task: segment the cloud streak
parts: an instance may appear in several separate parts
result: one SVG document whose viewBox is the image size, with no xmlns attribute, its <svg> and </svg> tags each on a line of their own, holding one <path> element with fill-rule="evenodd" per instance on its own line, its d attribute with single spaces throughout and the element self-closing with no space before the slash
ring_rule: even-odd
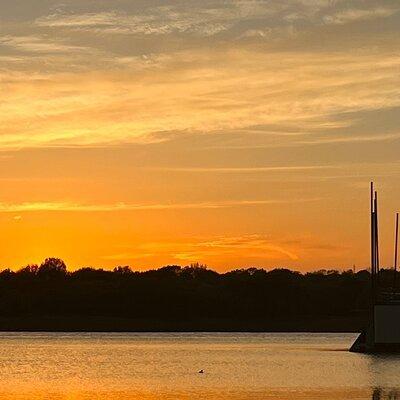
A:
<svg viewBox="0 0 400 400">
<path fill-rule="evenodd" d="M 321 198 L 305 198 L 301 199 L 286 200 L 282 199 L 258 200 L 241 200 L 191 203 L 170 203 L 148 204 L 136 204 L 120 203 L 104 205 L 100 204 L 82 204 L 70 202 L 35 202 L 9 203 L 0 203 L 0 213 L 29 212 L 108 212 L 125 211 L 170 210 L 203 209 L 214 209 L 229 208 L 247 206 L 257 206 L 283 204 L 310 202 L 318 202 Z"/>
<path fill-rule="evenodd" d="M 162 35 L 174 33 L 184 33 L 205 36 L 212 36 L 228 29 L 231 26 L 229 22 L 232 18 L 227 15 L 222 15 L 205 10 L 197 9 L 192 9 L 185 11 L 167 5 L 150 9 L 146 14 L 141 14 L 131 15 L 115 11 L 95 13 L 67 15 L 63 14 L 55 14 L 41 18 L 36 21 L 36 25 L 40 27 L 61 28 L 66 28 L 74 30 L 106 34 L 125 34 Z"/>
<path fill-rule="evenodd" d="M 392 7 L 375 7 L 377 8 L 365 9 L 354 9 L 350 8 L 330 15 L 326 15 L 323 17 L 323 21 L 328 24 L 337 24 L 341 25 L 352 22 L 367 20 L 378 18 L 383 18 L 391 16 L 395 14 L 399 11 L 398 8 Z"/>
<path fill-rule="evenodd" d="M 32 53 L 48 54 L 55 53 L 62 53 L 62 54 L 74 52 L 79 52 L 88 51 L 88 48 L 80 46 L 75 46 L 66 44 L 61 41 L 57 41 L 53 39 L 45 37 L 30 35 L 32 36 L 10 36 L 0 37 L 0 45 L 13 48 L 22 51 Z M 21 58 L 14 58 L 14 60 L 21 60 Z"/>
<path fill-rule="evenodd" d="M 143 243 L 134 247 L 128 246 L 118 253 L 102 256 L 104 260 L 123 261 L 131 260 L 137 262 L 153 258 L 161 253 L 164 258 L 174 262 L 188 264 L 196 262 L 206 262 L 224 259 L 235 260 L 233 266 L 241 265 L 252 260 L 259 265 L 271 262 L 288 262 L 295 265 L 310 254 L 321 252 L 335 254 L 342 252 L 346 248 L 328 245 L 312 237 L 300 237 L 288 239 L 280 239 L 264 234 L 248 234 L 232 236 L 226 235 L 221 236 L 199 237 L 189 238 L 173 241 L 151 242 Z"/>
<path fill-rule="evenodd" d="M 304 166 L 298 165 L 300 166 L 282 166 L 250 167 L 157 167 L 149 168 L 153 170 L 177 172 L 202 173 L 247 173 L 270 172 L 300 172 L 323 170 L 336 169 L 341 168 L 340 166 L 330 165 L 314 165 Z"/>
<path fill-rule="evenodd" d="M 52 14 L 38 18 L 35 22 L 38 27 L 54 28 L 105 34 L 154 35 L 189 34 L 187 35 L 211 36 L 228 31 L 233 36 L 270 38 L 271 37 L 291 35 L 306 27 L 328 25 L 342 25 L 355 22 L 390 17 L 398 12 L 399 7 L 393 4 L 387 5 L 372 1 L 368 4 L 361 4 L 355 1 L 344 2 L 340 1 L 335 2 L 337 6 L 333 7 L 331 1 L 307 1 L 289 0 L 278 2 L 259 0 L 235 0 L 227 2 L 216 1 L 203 4 L 189 1 L 185 4 L 166 4 L 162 6 L 120 10 L 112 8 L 100 11 L 84 13 L 68 12 L 62 9 Z M 246 22 L 256 26 L 244 31 L 238 27 Z"/>
</svg>

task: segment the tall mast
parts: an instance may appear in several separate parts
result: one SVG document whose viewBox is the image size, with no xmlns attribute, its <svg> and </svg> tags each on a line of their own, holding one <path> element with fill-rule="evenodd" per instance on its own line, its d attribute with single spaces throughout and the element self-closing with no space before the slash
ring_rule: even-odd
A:
<svg viewBox="0 0 400 400">
<path fill-rule="evenodd" d="M 372 181 L 370 189 L 371 203 L 371 270 L 372 297 L 373 304 L 376 303 L 378 291 L 379 281 L 379 271 L 380 267 L 379 256 L 379 241 L 378 218 L 378 194 L 374 189 L 374 185 Z"/>
<path fill-rule="evenodd" d="M 396 213 L 395 232 L 395 240 L 394 259 L 394 270 L 393 289 L 393 295 L 396 291 L 396 277 L 397 273 L 398 257 L 398 246 L 399 226 L 399 213 Z"/>
<path fill-rule="evenodd" d="M 377 280 L 379 283 L 380 258 L 379 260 L 379 234 L 378 225 L 379 227 L 378 220 L 378 195 L 376 191 L 375 192 L 375 200 L 374 198 L 375 206 L 375 249 L 376 247 L 375 254 L 376 259 L 375 262 L 375 267 L 377 276 Z"/>
<path fill-rule="evenodd" d="M 370 190 L 370 212 L 371 222 L 370 220 L 371 228 L 371 271 L 372 301 L 373 305 L 375 301 L 375 275 L 376 271 L 375 264 L 376 257 L 375 256 L 375 252 L 376 248 L 375 243 L 375 212 L 374 189 L 374 185 L 371 181 Z"/>
</svg>

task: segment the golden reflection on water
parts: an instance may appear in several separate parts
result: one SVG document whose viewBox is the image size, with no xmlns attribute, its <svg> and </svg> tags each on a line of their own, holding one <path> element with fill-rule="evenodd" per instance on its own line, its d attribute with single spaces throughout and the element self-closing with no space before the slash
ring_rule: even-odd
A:
<svg viewBox="0 0 400 400">
<path fill-rule="evenodd" d="M 107 392 L 79 391 L 69 392 L 66 389 L 64 392 L 42 391 L 38 391 L 18 392 L 18 390 L 13 390 L 9 392 L 0 391 L 0 399 L 5 400 L 109 400 L 198 400 L 287 400 L 396 400 L 400 400 L 400 392 L 395 389 L 384 389 L 376 388 L 374 389 L 351 389 L 341 390 L 337 389 L 305 390 L 283 390 L 285 389 L 256 392 L 236 392 L 225 390 L 197 392 L 170 392 L 166 393 L 156 392 L 117 391 Z"/>
<path fill-rule="evenodd" d="M 400 356 L 370 356 L 350 353 L 346 350 L 356 335 L 342 334 L 132 334 L 0 334 L 0 400 L 155 400 L 330 400 L 399 400 L 400 382 L 398 378 L 400 369 Z M 205 374 L 197 373 L 204 368 Z"/>
</svg>

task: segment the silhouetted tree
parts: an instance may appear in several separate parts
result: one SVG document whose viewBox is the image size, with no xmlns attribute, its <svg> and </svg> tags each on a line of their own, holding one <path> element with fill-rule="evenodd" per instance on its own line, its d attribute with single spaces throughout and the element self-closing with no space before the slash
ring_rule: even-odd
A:
<svg viewBox="0 0 400 400">
<path fill-rule="evenodd" d="M 128 266 L 119 266 L 115 268 L 114 269 L 114 273 L 123 275 L 128 274 L 132 274 L 132 271 L 130 267 Z"/>
<path fill-rule="evenodd" d="M 16 272 L 7 269 L 0 272 L 0 316 L 63 316 L 85 318 L 89 316 L 115 317 L 135 319 L 139 318 L 154 321 L 169 321 L 174 330 L 179 328 L 181 321 L 230 320 L 242 326 L 250 326 L 250 321 L 267 321 L 281 318 L 288 320 L 306 317 L 317 318 L 331 316 L 349 316 L 368 308 L 371 287 L 369 271 L 360 272 L 325 270 L 303 274 L 286 269 L 267 270 L 258 268 L 238 269 L 223 273 L 213 271 L 198 263 L 185 267 L 170 265 L 154 270 L 138 272 L 127 266 L 117 267 L 112 271 L 87 267 L 69 273 L 64 262 L 56 258 L 48 258 L 39 266 L 30 264 Z M 390 289 L 394 279 L 394 270 L 381 270 L 381 283 Z M 400 286 L 400 274 L 397 280 Z"/>
<path fill-rule="evenodd" d="M 67 269 L 66 265 L 63 260 L 62 260 L 58 258 L 47 258 L 40 266 L 37 272 L 38 276 L 52 279 L 55 278 L 65 277 L 67 273 Z"/>
<path fill-rule="evenodd" d="M 38 274 L 39 269 L 38 265 L 34 264 L 30 264 L 32 265 L 26 265 L 28 266 L 24 267 L 17 271 L 17 274 L 20 276 L 27 276 L 25 277 L 33 276 Z"/>
</svg>

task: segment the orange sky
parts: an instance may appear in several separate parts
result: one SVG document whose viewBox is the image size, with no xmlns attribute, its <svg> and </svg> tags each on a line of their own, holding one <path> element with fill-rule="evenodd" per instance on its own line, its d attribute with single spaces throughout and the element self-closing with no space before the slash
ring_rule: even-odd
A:
<svg viewBox="0 0 400 400">
<path fill-rule="evenodd" d="M 156 1 L 111 0 L 106 2 L 75 0 L 61 4 L 52 0 L 18 0 L 1 5 L 0 26 L 0 217 L 0 266 L 16 268 L 52 256 L 62 257 L 71 269 L 89 265 L 108 268 L 125 264 L 141 269 L 176 263 L 183 265 L 198 261 L 219 270 L 248 266 L 295 268 L 301 270 L 336 267 L 365 266 L 368 262 L 368 182 L 374 178 L 381 193 L 383 265 L 391 265 L 393 218 L 400 192 L 400 128 L 400 63 L 399 46 L 400 6 L 397 0 L 286 0 L 281 2 L 264 0 Z"/>
</svg>

